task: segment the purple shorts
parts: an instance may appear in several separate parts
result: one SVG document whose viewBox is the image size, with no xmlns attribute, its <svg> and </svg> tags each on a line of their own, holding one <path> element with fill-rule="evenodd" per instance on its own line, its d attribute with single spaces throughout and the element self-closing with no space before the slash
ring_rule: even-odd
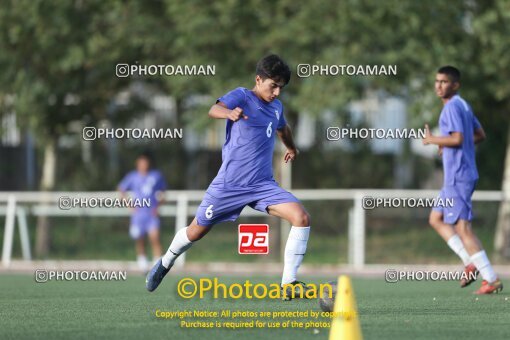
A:
<svg viewBox="0 0 510 340">
<path fill-rule="evenodd" d="M 442 204 L 433 208 L 434 211 L 442 212 L 444 223 L 454 225 L 460 219 L 471 221 L 473 217 L 472 206 L 472 202 L 471 198 L 476 185 L 476 181 L 472 181 L 468 182 L 458 182 L 452 186 L 444 186 L 440 191 L 437 202 Z"/>
<path fill-rule="evenodd" d="M 160 225 L 160 220 L 158 216 L 154 216 L 151 212 L 148 213 L 144 212 L 145 213 L 135 213 L 131 215 L 131 221 L 130 228 L 129 232 L 132 239 L 139 239 L 143 237 L 153 229 L 159 229 Z"/>
<path fill-rule="evenodd" d="M 277 182 L 271 181 L 256 186 L 248 187 L 226 188 L 219 185 L 212 185 L 208 188 L 196 214 L 197 222 L 199 226 L 211 226 L 218 223 L 226 221 L 234 221 L 238 218 L 245 206 L 249 206 L 254 209 L 267 213 L 267 207 L 276 204 L 295 202 L 299 203 L 299 200 L 292 194 L 278 186 Z"/>
</svg>

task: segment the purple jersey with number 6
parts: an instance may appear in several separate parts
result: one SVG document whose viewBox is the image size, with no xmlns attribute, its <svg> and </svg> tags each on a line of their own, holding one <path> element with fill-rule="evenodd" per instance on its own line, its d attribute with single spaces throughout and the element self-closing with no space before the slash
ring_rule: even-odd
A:
<svg viewBox="0 0 510 340">
<path fill-rule="evenodd" d="M 297 198 L 279 186 L 273 177 L 272 164 L 276 130 L 283 129 L 286 125 L 281 102 L 276 99 L 269 103 L 261 100 L 251 91 L 245 88 L 238 88 L 217 99 L 230 109 L 241 108 L 247 119 L 242 118 L 236 122 L 227 119 L 226 132 L 226 139 L 222 152 L 222 165 L 216 177 L 208 188 L 196 214 L 198 224 L 202 226 L 209 226 L 226 221 L 233 221 L 238 218 L 245 206 L 267 213 L 267 207 L 274 205 L 292 202 L 300 202 Z"/>
<path fill-rule="evenodd" d="M 269 103 L 260 99 L 250 90 L 239 87 L 219 98 L 218 102 L 224 103 L 228 109 L 241 108 L 247 119 L 241 118 L 237 123 L 227 119 L 226 126 L 226 140 L 222 150 L 222 165 L 211 186 L 221 185 L 225 188 L 232 187 L 245 187 L 255 185 L 262 182 L 273 180 L 272 163 L 276 130 L 284 128 L 287 124 L 283 114 L 283 105 L 277 98 Z"/>
</svg>

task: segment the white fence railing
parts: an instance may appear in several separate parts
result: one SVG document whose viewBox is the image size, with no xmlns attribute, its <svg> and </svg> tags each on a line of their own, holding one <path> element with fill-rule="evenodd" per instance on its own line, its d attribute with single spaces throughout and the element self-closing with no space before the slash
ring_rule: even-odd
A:
<svg viewBox="0 0 510 340">
<path fill-rule="evenodd" d="M 0 192 L 0 215 L 6 215 L 3 241 L 2 256 L 2 266 L 9 267 L 11 260 L 15 227 L 17 222 L 20 235 L 22 253 L 24 260 L 31 261 L 31 255 L 28 228 L 26 215 L 30 214 L 36 216 L 127 216 L 131 213 L 128 209 L 98 208 L 73 208 L 65 211 L 59 207 L 59 201 L 62 197 L 99 198 L 118 198 L 119 194 L 115 192 Z M 308 189 L 304 190 L 292 190 L 293 194 L 303 201 L 324 200 L 341 200 L 354 201 L 349 211 L 348 232 L 348 260 L 350 265 L 357 268 L 363 267 L 365 263 L 365 211 L 362 203 L 363 197 L 412 198 L 433 198 L 437 196 L 439 190 L 343 189 Z M 194 216 L 199 202 L 203 199 L 204 191 L 166 191 L 165 196 L 165 204 L 159 208 L 160 215 L 166 217 L 175 217 L 175 227 L 176 231 L 187 226 L 188 218 Z M 503 199 L 502 191 L 475 191 L 473 201 L 490 201 L 497 202 Z M 245 209 L 241 216 L 264 216 L 263 213 L 250 209 Z M 184 253 L 175 264 L 181 267 L 184 263 L 185 259 Z M 283 243 L 287 237 L 281 237 Z M 282 234 L 287 231 L 282 228 Z"/>
</svg>

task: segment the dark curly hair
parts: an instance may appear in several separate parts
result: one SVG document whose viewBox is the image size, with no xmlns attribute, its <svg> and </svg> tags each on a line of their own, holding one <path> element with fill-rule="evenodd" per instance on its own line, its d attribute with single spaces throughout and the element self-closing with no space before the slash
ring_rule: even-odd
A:
<svg viewBox="0 0 510 340">
<path fill-rule="evenodd" d="M 271 54 L 263 58 L 257 63 L 256 70 L 256 74 L 265 79 L 269 78 L 277 82 L 282 82 L 286 85 L 290 82 L 291 72 L 289 66 L 279 56 L 275 54 Z"/>
</svg>

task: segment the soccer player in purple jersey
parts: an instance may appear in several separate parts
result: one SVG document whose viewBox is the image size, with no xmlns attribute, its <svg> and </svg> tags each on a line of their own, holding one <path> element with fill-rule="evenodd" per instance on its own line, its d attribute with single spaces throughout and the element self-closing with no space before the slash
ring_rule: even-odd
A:
<svg viewBox="0 0 510 340">
<path fill-rule="evenodd" d="M 465 266 L 465 276 L 461 281 L 461 287 L 465 287 L 474 281 L 473 274 L 480 273 L 483 278 L 482 286 L 474 293 L 479 294 L 488 294 L 501 291 L 503 287 L 494 270 L 479 240 L 471 228 L 471 221 L 473 216 L 471 198 L 474 191 L 478 176 L 475 158 L 475 144 L 479 143 L 485 139 L 485 133 L 481 125 L 468 104 L 458 93 L 460 85 L 460 71 L 452 66 L 443 66 L 437 72 L 435 82 L 436 93 L 441 99 L 444 105 L 439 120 L 439 126 L 442 136 L 434 136 L 430 134 L 429 127 L 425 125 L 426 135 L 423 141 L 424 145 L 433 144 L 439 146 L 439 152 L 442 156 L 444 175 L 444 183 L 438 201 L 446 202 L 453 199 L 453 206 L 440 206 L 433 208 L 430 214 L 429 223 L 447 243 L 452 250 L 461 258 Z"/>
<path fill-rule="evenodd" d="M 140 269 L 145 272 L 148 268 L 148 263 L 145 251 L 145 236 L 147 235 L 151 244 L 154 260 L 159 259 L 162 253 L 159 232 L 160 222 L 158 214 L 158 207 L 161 203 L 163 199 L 161 194 L 166 188 L 165 180 L 160 171 L 150 168 L 153 163 L 150 153 L 141 153 L 136 160 L 136 169 L 128 173 L 119 184 L 118 189 L 125 198 L 129 190 L 133 193 L 133 198 L 138 200 L 149 199 L 150 206 L 135 207 L 132 212 L 129 232 L 132 239 L 134 239 L 137 256 L 137 263 Z"/>
<path fill-rule="evenodd" d="M 239 87 L 219 98 L 209 111 L 209 116 L 216 119 L 226 119 L 226 139 L 222 151 L 222 165 L 216 177 L 209 186 L 193 220 L 189 226 L 177 232 L 166 253 L 147 275 L 146 286 L 149 291 L 155 290 L 174 263 L 175 259 L 208 233 L 214 225 L 226 221 L 235 221 L 245 206 L 288 220 L 292 225 L 285 248 L 284 266 L 281 284 L 287 288 L 283 295 L 293 287 L 298 294 L 306 290 L 306 285 L 296 279 L 296 274 L 305 254 L 310 230 L 310 216 L 296 197 L 280 187 L 273 177 L 272 162 L 276 134 L 287 148 L 284 158 L 285 162 L 293 161 L 298 153 L 290 128 L 285 120 L 283 105 L 277 98 L 284 86 L 288 84 L 291 74 L 288 66 L 278 55 L 269 55 L 259 61 L 256 68 L 255 86 L 251 90 Z"/>
</svg>

